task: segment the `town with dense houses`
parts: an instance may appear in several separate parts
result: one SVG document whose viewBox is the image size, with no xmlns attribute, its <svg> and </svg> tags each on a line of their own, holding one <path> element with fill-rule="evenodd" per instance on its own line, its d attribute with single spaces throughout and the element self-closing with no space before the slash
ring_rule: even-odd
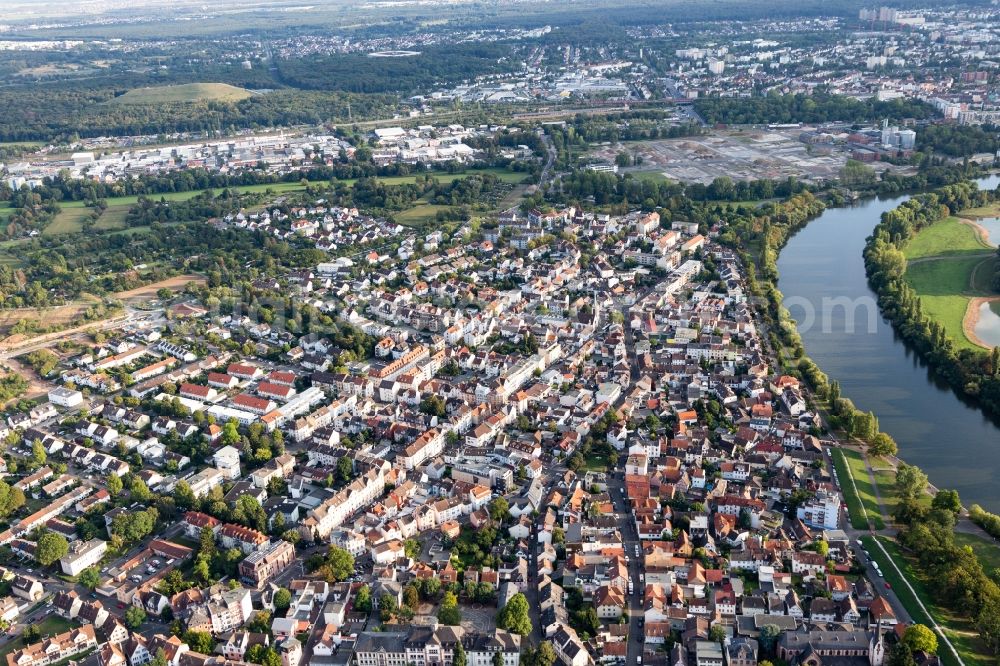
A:
<svg viewBox="0 0 1000 666">
<path fill-rule="evenodd" d="M 287 298 L 331 317 L 332 328 L 296 336 L 277 322 L 211 310 L 189 296 L 174 298 L 161 319 L 127 320 L 91 346 L 60 357 L 47 398 L 29 413 L 12 414 L 0 429 L 24 462 L 5 479 L 38 510 L 12 521 L 0 538 L 16 564 L 5 569 L 4 622 L 21 627 L 21 613 L 58 619 L 61 630 L 6 654 L 10 666 L 39 666 L 85 657 L 101 666 L 265 663 L 382 665 L 519 664 L 526 650 L 543 650 L 568 666 L 647 663 L 675 666 L 752 666 L 773 658 L 792 665 L 850 664 L 879 666 L 908 623 L 877 570 L 861 564 L 817 413 L 801 380 L 776 371 L 737 254 L 716 241 L 720 228 L 662 219 L 657 213 L 595 214 L 574 208 L 505 212 L 487 224 L 406 236 L 394 254 L 364 250 L 385 222 L 317 203 L 292 215 L 360 252 L 256 284 L 261 300 Z M 260 213 L 239 214 L 211 224 L 268 226 Z M 581 240 L 605 248 L 601 255 L 583 258 Z"/>
</svg>

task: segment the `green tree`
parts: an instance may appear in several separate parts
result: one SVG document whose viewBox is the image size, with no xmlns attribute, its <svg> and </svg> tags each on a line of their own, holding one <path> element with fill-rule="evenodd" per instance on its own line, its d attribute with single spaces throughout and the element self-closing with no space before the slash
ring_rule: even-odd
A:
<svg viewBox="0 0 1000 666">
<path fill-rule="evenodd" d="M 283 613 L 290 607 L 292 599 L 290 591 L 285 588 L 280 588 L 274 593 L 273 600 L 273 604 L 276 611 Z"/>
<path fill-rule="evenodd" d="M 92 591 L 97 587 L 100 581 L 99 576 L 99 570 L 95 567 L 89 567 L 81 571 L 76 580 L 83 586 Z"/>
<path fill-rule="evenodd" d="M 169 666 L 169 663 L 167 659 L 164 651 L 162 648 L 158 648 L 154 657 L 152 661 L 150 662 L 151 666 Z"/>
<path fill-rule="evenodd" d="M 136 476 L 133 479 L 129 487 L 129 491 L 132 498 L 137 501 L 145 503 L 149 502 L 153 496 L 146 484 L 140 477 Z"/>
<path fill-rule="evenodd" d="M 504 497 L 500 496 L 492 500 L 489 504 L 489 510 L 490 516 L 494 521 L 501 522 L 505 520 L 509 517 L 509 503 Z"/>
<path fill-rule="evenodd" d="M 370 612 L 372 609 L 371 588 L 366 584 L 359 588 L 355 597 L 354 604 L 354 608 L 362 612 Z"/>
<path fill-rule="evenodd" d="M 267 520 L 267 516 L 258 499 L 251 495 L 241 495 L 237 500 L 232 513 L 232 519 L 236 522 L 240 523 L 261 532 L 266 531 Z"/>
<path fill-rule="evenodd" d="M 424 398 L 419 405 L 420 411 L 425 414 L 442 418 L 446 415 L 446 403 L 441 397 L 432 394 Z"/>
<path fill-rule="evenodd" d="M 175 486 L 173 496 L 178 510 L 185 511 L 198 508 L 198 500 L 195 496 L 188 482 L 182 479 L 178 481 Z"/>
<path fill-rule="evenodd" d="M 113 474 L 107 477 L 106 482 L 106 487 L 111 496 L 115 497 L 119 496 L 123 489 L 123 484 L 121 478 Z"/>
<path fill-rule="evenodd" d="M 708 637 L 710 641 L 721 643 L 726 640 L 727 634 L 725 627 L 719 624 L 715 624 L 710 628 Z"/>
<path fill-rule="evenodd" d="M 894 486 L 900 498 L 916 500 L 923 496 L 927 486 L 928 479 L 926 474 L 917 467 L 903 463 L 899 465 Z"/>
<path fill-rule="evenodd" d="M 898 450 L 897 445 L 891 436 L 883 432 L 879 432 L 872 437 L 870 441 L 870 446 L 869 450 L 871 454 L 878 456 L 891 456 L 896 454 Z"/>
<path fill-rule="evenodd" d="M 184 642 L 188 644 L 191 650 L 204 654 L 212 654 L 215 647 L 215 641 L 210 633 L 198 631 L 185 631 L 182 637 Z"/>
<path fill-rule="evenodd" d="M 342 456 L 337 463 L 337 477 L 341 483 L 346 483 L 350 481 L 353 476 L 353 462 L 348 456 Z"/>
<path fill-rule="evenodd" d="M 760 640 L 761 648 L 767 651 L 773 650 L 781 634 L 781 630 L 778 625 L 770 624 L 766 624 L 761 627 L 760 636 Z"/>
<path fill-rule="evenodd" d="M 600 627 L 600 622 L 597 616 L 596 611 L 592 605 L 588 605 L 574 612 L 573 617 L 573 621 L 578 631 L 588 636 L 592 636 L 596 634 Z"/>
<path fill-rule="evenodd" d="M 444 594 L 437 615 L 438 620 L 443 624 L 453 626 L 457 626 L 461 624 L 461 613 L 458 607 L 458 600 L 454 593 L 449 591 Z"/>
<path fill-rule="evenodd" d="M 938 641 L 937 637 L 933 631 L 924 625 L 920 624 L 913 624 L 905 629 L 902 643 L 908 647 L 911 652 L 923 651 L 929 654 L 936 654 L 938 647 Z"/>
<path fill-rule="evenodd" d="M 886 660 L 886 666 L 917 666 L 910 649 L 904 643 L 900 642 L 895 645 L 888 653 L 888 657 Z"/>
<path fill-rule="evenodd" d="M 395 616 L 398 611 L 398 602 L 396 598 L 389 594 L 383 594 L 379 599 L 378 607 L 379 607 L 380 618 L 382 622 L 388 622 Z"/>
<path fill-rule="evenodd" d="M 529 606 L 526 597 L 521 593 L 516 593 L 499 612 L 497 616 L 497 625 L 501 628 L 506 630 L 523 636 L 531 633 L 531 623 L 529 613 Z"/>
<path fill-rule="evenodd" d="M 47 454 L 41 441 L 35 440 L 32 445 L 32 451 L 31 462 L 33 467 L 37 468 L 43 466 L 47 460 Z"/>
<path fill-rule="evenodd" d="M 271 613 L 265 610 L 260 610 L 253 615 L 251 620 L 247 625 L 247 630 L 256 633 L 269 633 L 272 620 Z"/>
<path fill-rule="evenodd" d="M 234 419 L 230 419 L 224 424 L 221 437 L 223 444 L 227 445 L 234 446 L 240 443 L 241 439 L 238 422 Z"/>
<path fill-rule="evenodd" d="M 12 487 L 4 481 L 0 479 L 0 518 L 5 518 L 11 515 L 15 511 L 20 508 L 25 504 L 26 499 L 23 492 L 20 488 Z M 12 464 L 8 464 L 9 471 Z"/>
<path fill-rule="evenodd" d="M 957 515 L 962 509 L 961 502 L 957 490 L 944 490 L 938 491 L 932 502 L 932 508 L 936 509 L 949 511 Z"/>
<path fill-rule="evenodd" d="M 538 647 L 534 654 L 535 662 L 535 666 L 554 666 L 557 660 L 557 656 L 550 641 L 543 641 Z"/>
<path fill-rule="evenodd" d="M 467 656 L 461 641 L 458 641 L 455 646 L 452 659 L 452 666 L 467 666 Z"/>
<path fill-rule="evenodd" d="M 403 593 L 403 597 L 404 605 L 412 610 L 416 610 L 419 603 L 419 594 L 416 587 L 412 584 L 405 586 Z"/>
<path fill-rule="evenodd" d="M 55 532 L 49 531 L 45 531 L 37 541 L 36 558 L 42 566 L 48 566 L 54 563 L 64 556 L 69 552 L 69 544 L 65 537 Z"/>
<path fill-rule="evenodd" d="M 321 575 L 329 582 L 338 582 L 343 581 L 350 577 L 354 572 L 354 558 L 349 552 L 342 548 L 331 545 L 320 571 Z"/>
<path fill-rule="evenodd" d="M 492 666 L 504 666 L 504 654 L 501 652 L 495 652 L 492 658 Z"/>
<path fill-rule="evenodd" d="M 125 611 L 123 618 L 127 627 L 132 630 L 136 630 L 145 622 L 147 615 L 144 610 L 136 606 L 129 606 Z"/>
</svg>

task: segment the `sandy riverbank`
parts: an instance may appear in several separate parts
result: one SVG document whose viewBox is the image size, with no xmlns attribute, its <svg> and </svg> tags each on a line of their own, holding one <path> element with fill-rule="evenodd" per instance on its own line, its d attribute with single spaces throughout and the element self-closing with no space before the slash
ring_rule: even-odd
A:
<svg viewBox="0 0 1000 666">
<path fill-rule="evenodd" d="M 978 337 L 975 330 L 979 320 L 981 307 L 983 303 L 1000 300 L 1000 297 L 974 297 L 969 302 L 966 313 L 963 319 L 963 331 L 965 336 L 973 343 L 986 349 L 992 349 L 993 345 L 987 343 Z"/>
<path fill-rule="evenodd" d="M 998 246 L 991 244 L 989 236 L 989 231 L 979 223 L 977 219 L 961 217 L 963 218 L 958 218 L 961 222 L 973 228 L 981 243 L 990 248 L 995 248 Z"/>
</svg>

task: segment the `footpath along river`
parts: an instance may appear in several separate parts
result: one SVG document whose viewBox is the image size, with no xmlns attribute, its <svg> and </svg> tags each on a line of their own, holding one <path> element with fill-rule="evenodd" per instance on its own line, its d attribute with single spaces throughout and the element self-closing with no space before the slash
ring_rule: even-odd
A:
<svg viewBox="0 0 1000 666">
<path fill-rule="evenodd" d="M 976 502 L 989 510 L 1000 513 L 1000 424 L 987 418 L 978 408 L 959 399 L 946 384 L 930 376 L 924 363 L 896 335 L 889 323 L 878 314 L 875 296 L 867 284 L 862 255 L 864 244 L 883 213 L 909 199 L 910 195 L 867 200 L 853 207 L 831 208 L 791 237 L 778 258 L 779 286 L 792 317 L 797 320 L 807 354 L 830 378 L 840 381 L 843 395 L 851 399 L 859 409 L 876 413 L 881 429 L 897 440 L 900 458 L 925 470 L 934 486 L 958 490 L 965 506 Z M 1000 175 L 977 180 L 980 189 L 994 189 L 1000 182 Z"/>
</svg>

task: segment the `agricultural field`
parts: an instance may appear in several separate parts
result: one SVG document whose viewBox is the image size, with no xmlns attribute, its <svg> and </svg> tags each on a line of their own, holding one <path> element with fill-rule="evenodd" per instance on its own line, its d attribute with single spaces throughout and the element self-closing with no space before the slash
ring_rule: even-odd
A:
<svg viewBox="0 0 1000 666">
<path fill-rule="evenodd" d="M 125 105 L 149 105 L 169 103 L 186 103 L 215 101 L 220 102 L 233 102 L 248 98 L 254 94 L 248 90 L 221 83 L 193 83 L 187 84 L 140 88 L 131 90 L 113 100 L 112 104 Z"/>
</svg>

